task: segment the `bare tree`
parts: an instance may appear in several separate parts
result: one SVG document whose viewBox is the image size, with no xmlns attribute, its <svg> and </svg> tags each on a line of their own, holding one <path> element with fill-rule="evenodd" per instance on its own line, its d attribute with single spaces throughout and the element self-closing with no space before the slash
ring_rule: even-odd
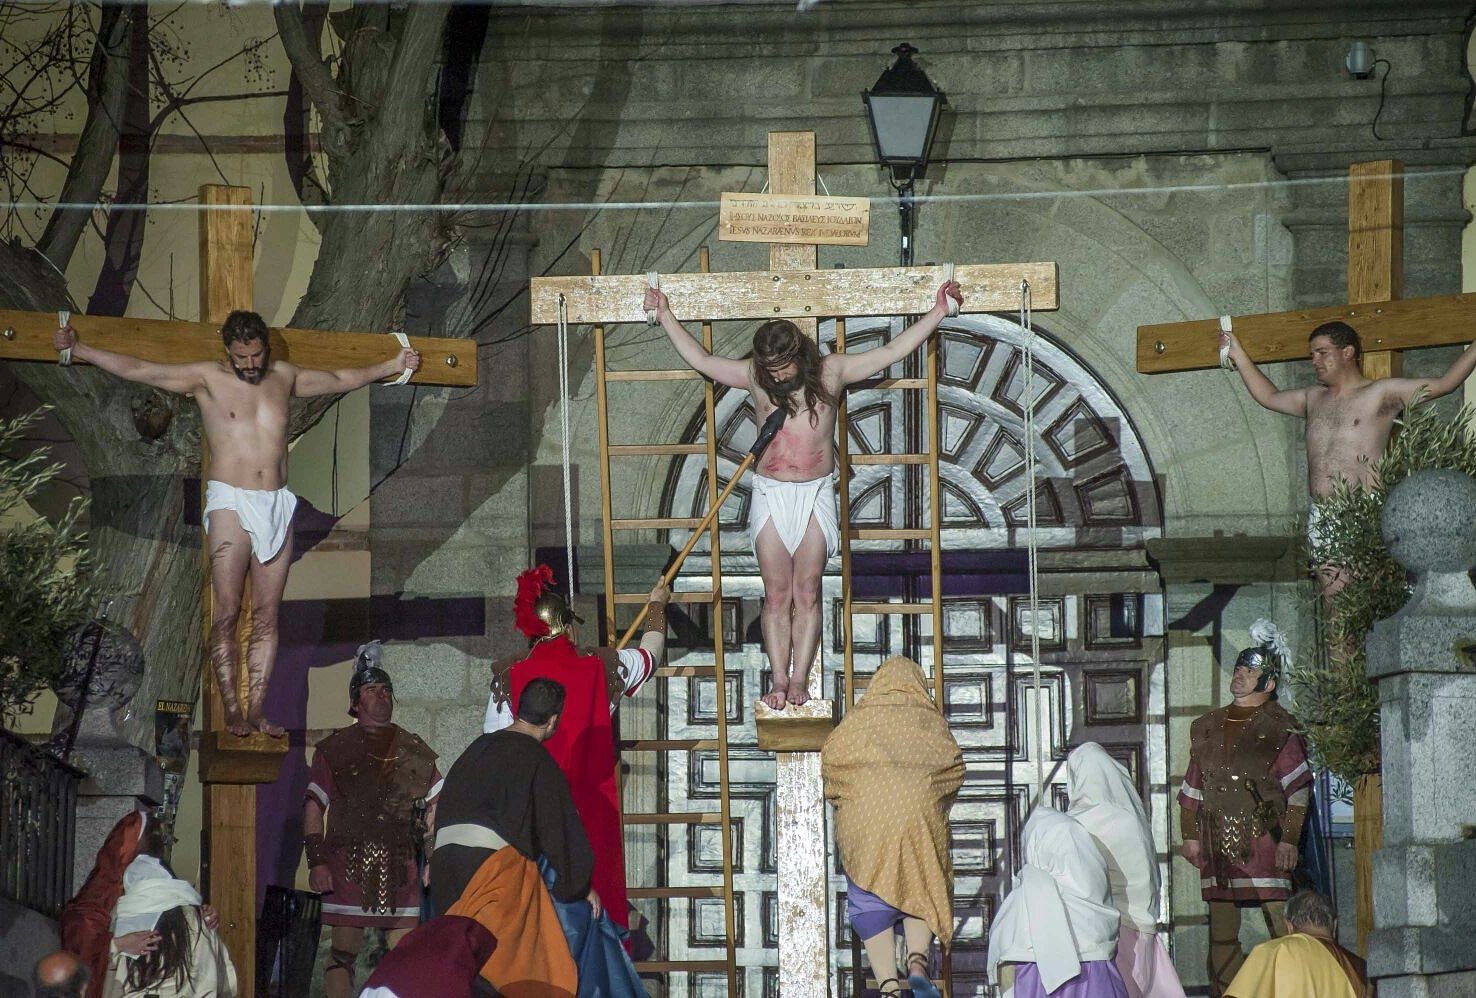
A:
<svg viewBox="0 0 1476 998">
<path fill-rule="evenodd" d="M 312 329 L 391 329 L 410 281 L 434 265 L 451 240 L 450 227 L 435 210 L 458 159 L 441 136 L 435 113 L 436 76 L 448 7 L 438 2 L 392 6 L 366 2 L 327 15 L 328 5 L 288 0 L 273 7 L 281 44 L 318 119 L 325 164 L 311 178 L 329 211 L 314 215 L 323 244 L 293 325 Z M 148 704 L 155 698 L 192 699 L 199 693 L 201 642 L 200 530 L 185 524 L 186 494 L 199 466 L 200 422 L 192 404 L 178 405 L 166 431 L 151 440 L 133 418 L 141 389 L 90 370 L 25 363 L 17 373 L 56 413 L 82 451 L 93 487 L 90 533 L 100 594 L 123 597 L 123 622 L 141 639 L 150 665 L 137 703 Z M 76 74 L 87 95 L 87 115 L 59 199 L 39 239 L 0 241 L 0 306 L 42 311 L 75 306 L 61 275 L 94 214 L 89 206 L 116 195 L 105 189 L 126 119 L 135 30 L 159 31 L 158 23 L 130 16 L 128 6 L 106 4 L 89 10 L 96 22 L 59 22 L 49 46 L 63 56 L 83 33 L 93 38 L 84 76 L 75 55 Z M 321 414 L 331 399 L 295 412 L 294 429 L 300 432 Z M 178 111 L 191 101 L 188 85 L 165 91 L 167 108 Z M 320 31 L 333 30 L 342 48 L 339 58 L 323 58 Z M 151 721 L 137 715 L 129 733 L 141 743 L 151 736 Z M 124 177 L 137 201 L 140 162 L 135 158 Z M 9 146 L 26 128 L 11 129 L 0 119 L 0 135 Z M 71 4 L 57 4 L 50 16 L 76 18 Z M 116 229 L 114 238 L 136 253 L 136 244 Z M 394 211 L 364 211 L 354 206 L 388 204 Z M 7 76 L 13 98 L 19 86 Z M 29 181 L 23 170 L 11 182 Z"/>
</svg>

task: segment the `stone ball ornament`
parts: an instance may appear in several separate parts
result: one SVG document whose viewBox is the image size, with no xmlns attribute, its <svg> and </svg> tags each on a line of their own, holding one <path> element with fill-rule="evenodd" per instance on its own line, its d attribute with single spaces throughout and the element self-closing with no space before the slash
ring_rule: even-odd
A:
<svg viewBox="0 0 1476 998">
<path fill-rule="evenodd" d="M 59 700 L 73 710 L 77 708 L 90 666 L 92 675 L 86 698 L 86 709 L 104 708 L 116 717 L 121 717 L 142 684 L 145 661 L 142 647 L 134 635 L 118 623 L 107 620 L 93 620 L 78 626 L 68 633 L 63 654 L 65 664 L 53 687 Z"/>
<path fill-rule="evenodd" d="M 1382 514 L 1382 533 L 1390 554 L 1402 565 L 1417 574 L 1465 572 L 1476 566 L 1476 480 L 1463 472 L 1447 469 L 1433 469 L 1413 472 L 1390 490 Z"/>
</svg>

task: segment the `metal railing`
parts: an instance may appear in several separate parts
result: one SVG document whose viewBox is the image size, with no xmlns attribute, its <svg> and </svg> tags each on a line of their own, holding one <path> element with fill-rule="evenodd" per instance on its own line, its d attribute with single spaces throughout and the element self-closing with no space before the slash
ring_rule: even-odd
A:
<svg viewBox="0 0 1476 998">
<path fill-rule="evenodd" d="M 13 733 L 0 728 L 0 895 L 46 916 L 56 918 L 71 892 L 77 789 L 85 773 L 54 758 Z"/>
</svg>

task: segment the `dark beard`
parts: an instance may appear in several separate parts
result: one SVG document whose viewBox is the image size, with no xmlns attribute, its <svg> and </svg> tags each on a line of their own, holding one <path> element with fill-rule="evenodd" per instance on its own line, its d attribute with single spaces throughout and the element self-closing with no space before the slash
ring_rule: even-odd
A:
<svg viewBox="0 0 1476 998">
<path fill-rule="evenodd" d="M 252 385 L 259 385 L 264 379 L 268 371 L 269 353 L 264 356 L 260 367 L 253 370 L 244 370 L 236 365 L 228 353 L 228 363 L 239 380 Z"/>
</svg>

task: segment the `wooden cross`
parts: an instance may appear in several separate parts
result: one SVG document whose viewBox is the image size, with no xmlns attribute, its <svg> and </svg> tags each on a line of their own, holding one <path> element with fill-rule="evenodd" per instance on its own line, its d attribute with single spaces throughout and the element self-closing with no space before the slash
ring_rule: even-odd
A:
<svg viewBox="0 0 1476 998">
<path fill-rule="evenodd" d="M 1348 304 L 1233 317 L 1233 332 L 1255 363 L 1306 359 L 1309 355 L 1307 337 L 1315 326 L 1331 320 L 1345 321 L 1359 332 L 1364 346 L 1363 374 L 1370 378 L 1400 376 L 1402 349 L 1469 343 L 1476 325 L 1476 293 L 1402 300 L 1403 164 L 1395 160 L 1355 164 L 1350 168 L 1349 199 Z M 1138 326 L 1137 371 L 1152 374 L 1218 367 L 1218 319 Z"/>
<path fill-rule="evenodd" d="M 202 693 L 207 699 L 200 745 L 200 780 L 207 785 L 204 798 L 201 887 L 220 915 L 221 934 L 231 952 L 243 998 L 253 995 L 256 960 L 256 784 L 274 782 L 288 747 L 286 738 L 274 739 L 258 732 L 241 739 L 224 730 L 222 703 L 208 653 L 212 598 L 208 553 L 202 543 L 203 628 Z M 253 309 L 253 227 L 251 192 L 247 188 L 207 185 L 200 188 L 200 252 L 201 322 L 82 316 L 75 321 L 90 345 L 161 363 L 182 363 L 221 359 L 220 324 L 232 309 Z M 306 368 L 325 370 L 362 366 L 385 360 L 402 348 L 386 334 L 274 329 L 270 331 L 271 354 Z M 441 386 L 474 386 L 477 378 L 476 347 L 472 341 L 414 337 L 410 343 L 424 358 L 410 383 Z M 57 361 L 52 337 L 57 327 L 57 314 L 0 310 L 0 361 Z M 248 703 L 246 648 L 239 648 L 238 695 L 242 704 Z M 249 636 L 250 599 L 249 580 L 241 615 L 240 636 Z M 208 457 L 202 446 L 201 488 L 208 478 Z"/>
<path fill-rule="evenodd" d="M 823 672 L 818 666 L 809 673 L 810 703 L 774 713 L 759 702 L 754 709 L 760 725 L 779 729 L 768 742 L 761 733 L 761 746 L 776 750 L 779 991 L 786 998 L 826 998 L 831 990 L 827 914 L 829 898 L 819 744 L 833 722 L 833 705 L 821 698 Z M 925 314 L 944 278 L 943 267 L 818 270 L 816 245 L 770 244 L 770 271 L 660 275 L 660 286 L 686 321 L 789 318 L 814 339 L 819 318 Z M 646 323 L 642 300 L 648 278 L 637 276 L 534 278 L 529 296 L 533 324 L 557 323 L 559 297 L 564 296 L 569 324 Z M 1022 279 L 1029 281 L 1035 309 L 1046 311 L 1058 308 L 1058 284 L 1055 263 L 958 266 L 954 275 L 964 294 L 964 312 L 1010 311 L 1019 307 Z M 769 135 L 769 190 L 776 195 L 815 196 L 816 179 L 814 132 L 776 132 Z"/>
<path fill-rule="evenodd" d="M 1391 160 L 1355 164 L 1350 167 L 1349 194 L 1348 304 L 1233 318 L 1233 331 L 1254 362 L 1306 359 L 1310 331 L 1325 321 L 1341 320 L 1356 328 L 1364 345 L 1363 374 L 1370 379 L 1401 376 L 1403 349 L 1468 343 L 1476 326 L 1476 293 L 1401 300 L 1403 288 L 1403 163 Z M 1139 326 L 1137 350 L 1139 372 L 1150 374 L 1218 367 L 1217 319 Z M 1355 886 L 1358 950 L 1364 953 L 1367 936 L 1373 925 L 1372 854 L 1381 846 L 1381 826 L 1363 821 L 1355 851 Z"/>
</svg>

